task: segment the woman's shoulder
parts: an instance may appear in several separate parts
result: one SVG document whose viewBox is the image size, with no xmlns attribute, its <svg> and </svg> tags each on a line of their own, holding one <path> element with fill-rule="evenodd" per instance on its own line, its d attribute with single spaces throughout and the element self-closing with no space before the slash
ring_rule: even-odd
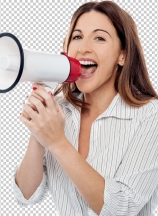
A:
<svg viewBox="0 0 158 216">
<path fill-rule="evenodd" d="M 138 107 L 132 106 L 126 103 L 120 95 L 119 96 L 117 102 L 117 113 L 120 113 L 120 116 L 125 116 L 127 118 L 135 118 L 140 120 L 141 122 L 141 119 L 144 119 L 154 115 L 158 117 L 158 99 L 153 99 L 149 101 L 149 102 L 144 105 Z"/>
<path fill-rule="evenodd" d="M 152 118 L 154 118 L 156 122 L 158 119 L 158 100 L 156 99 L 152 99 L 151 101 L 146 104 L 142 106 L 137 110 L 139 110 L 138 113 L 139 113 L 138 115 L 140 116 L 141 120 L 146 120 Z"/>
<path fill-rule="evenodd" d="M 154 113 L 158 112 L 158 99 L 151 99 L 153 100 L 149 100 L 151 101 L 149 102 L 143 106 L 142 107 L 142 108 L 144 111 L 153 113 L 154 111 Z"/>
</svg>

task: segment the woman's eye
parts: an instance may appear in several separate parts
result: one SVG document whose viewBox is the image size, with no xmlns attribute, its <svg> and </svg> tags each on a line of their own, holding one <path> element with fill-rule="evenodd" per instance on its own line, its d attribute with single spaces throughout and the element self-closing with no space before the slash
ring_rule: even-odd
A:
<svg viewBox="0 0 158 216">
<path fill-rule="evenodd" d="M 75 36 L 71 39 L 76 40 L 77 40 L 81 38 L 81 36 Z"/>
<path fill-rule="evenodd" d="M 97 37 L 95 38 L 99 40 L 97 41 L 105 41 L 105 39 L 101 37 Z"/>
</svg>

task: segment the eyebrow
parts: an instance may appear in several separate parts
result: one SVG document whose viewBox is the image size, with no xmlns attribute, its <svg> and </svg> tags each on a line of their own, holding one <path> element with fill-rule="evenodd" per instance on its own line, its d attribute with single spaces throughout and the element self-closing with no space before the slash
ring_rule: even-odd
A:
<svg viewBox="0 0 158 216">
<path fill-rule="evenodd" d="M 101 29 L 95 29 L 95 31 L 94 29 L 92 33 L 99 31 L 102 31 L 106 33 L 111 37 L 110 33 L 105 30 Z M 78 31 L 82 33 L 83 32 L 79 29 L 74 29 L 74 31 L 72 32 Z"/>
</svg>

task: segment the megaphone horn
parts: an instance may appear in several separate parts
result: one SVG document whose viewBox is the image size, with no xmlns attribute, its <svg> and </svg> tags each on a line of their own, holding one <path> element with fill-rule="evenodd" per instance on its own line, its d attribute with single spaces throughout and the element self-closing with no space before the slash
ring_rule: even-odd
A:
<svg viewBox="0 0 158 216">
<path fill-rule="evenodd" d="M 69 82 L 74 82 L 80 77 L 81 73 L 81 67 L 80 62 L 76 59 L 68 56 L 66 52 L 61 52 L 60 55 L 52 54 L 44 52 L 36 51 L 27 49 L 23 49 L 21 44 L 17 38 L 13 34 L 9 33 L 2 33 L 0 36 L 0 93 L 4 93 L 8 92 L 14 88 L 19 82 L 29 81 L 38 83 L 42 83 L 46 87 L 54 88 L 58 83 Z"/>
</svg>

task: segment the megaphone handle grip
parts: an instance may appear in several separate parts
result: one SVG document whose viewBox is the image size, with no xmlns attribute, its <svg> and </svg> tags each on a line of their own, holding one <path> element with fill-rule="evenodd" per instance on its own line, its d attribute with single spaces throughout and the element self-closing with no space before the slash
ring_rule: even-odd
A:
<svg viewBox="0 0 158 216">
<path fill-rule="evenodd" d="M 53 91 L 56 87 L 58 84 L 57 82 L 38 82 L 36 83 L 42 84 L 47 92 L 51 91 L 52 93 Z"/>
</svg>

